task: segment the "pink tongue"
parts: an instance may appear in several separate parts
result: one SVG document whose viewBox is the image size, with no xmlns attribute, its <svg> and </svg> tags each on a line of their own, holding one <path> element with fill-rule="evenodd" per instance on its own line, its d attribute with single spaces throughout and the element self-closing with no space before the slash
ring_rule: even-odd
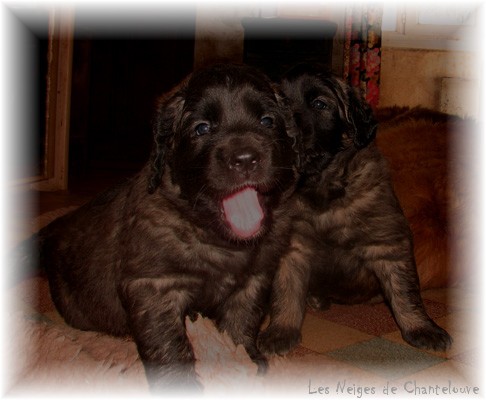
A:
<svg viewBox="0 0 486 400">
<path fill-rule="evenodd" d="M 258 200 L 257 192 L 252 188 L 247 188 L 239 192 L 238 192 L 223 200 L 223 206 L 225 217 L 231 228 L 235 234 L 243 238 L 248 238 L 255 234 L 260 228 L 262 220 L 264 216 L 263 211 Z"/>
</svg>

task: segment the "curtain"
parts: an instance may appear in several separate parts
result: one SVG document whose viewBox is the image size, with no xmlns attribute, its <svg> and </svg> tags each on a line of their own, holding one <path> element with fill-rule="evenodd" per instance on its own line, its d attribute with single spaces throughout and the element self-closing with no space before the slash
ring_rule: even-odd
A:
<svg viewBox="0 0 486 400">
<path fill-rule="evenodd" d="M 346 7 L 345 32 L 344 71 L 344 79 L 348 81 L 352 86 L 360 89 L 363 95 L 373 108 L 378 107 L 379 97 L 381 54 L 381 27 L 383 7 L 382 3 L 375 3 L 359 2 Z"/>
</svg>

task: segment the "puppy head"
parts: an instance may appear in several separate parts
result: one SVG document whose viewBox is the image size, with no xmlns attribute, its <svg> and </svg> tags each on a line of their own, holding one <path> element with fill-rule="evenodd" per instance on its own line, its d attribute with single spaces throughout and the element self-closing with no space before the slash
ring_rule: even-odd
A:
<svg viewBox="0 0 486 400">
<path fill-rule="evenodd" d="M 325 68 L 315 64 L 302 64 L 295 67 L 284 76 L 281 85 L 282 90 L 289 100 L 295 121 L 302 134 L 302 144 L 305 164 L 313 163 L 318 171 L 326 166 L 336 153 L 352 146 L 358 149 L 365 147 L 372 142 L 376 134 L 377 125 L 370 107 L 352 88 L 343 81 L 326 72 Z"/>
<path fill-rule="evenodd" d="M 270 226 L 273 208 L 278 204 L 282 196 L 292 190 L 296 177 L 295 162 L 296 156 L 295 145 L 297 133 L 290 114 L 276 88 L 264 75 L 251 67 L 230 65 L 218 65 L 194 73 L 176 89 L 163 99 L 159 105 L 154 124 L 154 149 L 152 155 L 152 171 L 149 183 L 149 191 L 153 193 L 160 187 L 163 173 L 170 175 L 171 182 L 179 188 L 178 196 L 188 202 L 199 222 L 234 240 L 251 240 L 263 234 Z"/>
</svg>

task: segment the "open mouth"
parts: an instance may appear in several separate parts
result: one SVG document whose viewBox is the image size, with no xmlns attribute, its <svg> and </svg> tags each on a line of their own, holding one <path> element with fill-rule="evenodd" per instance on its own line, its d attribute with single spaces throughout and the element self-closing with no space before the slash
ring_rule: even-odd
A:
<svg viewBox="0 0 486 400">
<path fill-rule="evenodd" d="M 247 239 L 252 237 L 260 230 L 264 216 L 264 212 L 260 200 L 259 195 L 256 189 L 252 187 L 245 187 L 223 199 L 222 204 L 224 217 L 232 231 L 236 236 L 243 239 Z"/>
</svg>

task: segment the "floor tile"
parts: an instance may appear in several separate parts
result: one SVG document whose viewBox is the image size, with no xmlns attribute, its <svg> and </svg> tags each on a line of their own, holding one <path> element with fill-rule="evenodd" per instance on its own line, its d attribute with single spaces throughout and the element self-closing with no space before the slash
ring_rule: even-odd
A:
<svg viewBox="0 0 486 400">
<path fill-rule="evenodd" d="M 371 339 L 372 336 L 354 329 L 328 321 L 307 313 L 305 317 L 302 329 L 302 346 L 319 353 L 323 353 L 363 341 Z"/>
<path fill-rule="evenodd" d="M 408 381 L 407 389 L 415 389 L 415 386 L 422 387 L 432 386 L 434 388 L 438 385 L 440 389 L 444 388 L 448 389 L 449 386 L 454 387 L 470 388 L 479 387 L 480 394 L 484 394 L 484 378 L 477 373 L 477 369 L 472 368 L 451 360 L 438 364 L 427 369 L 400 379 L 392 381 L 394 385 L 403 388 Z M 439 394 L 443 396 L 444 393 Z M 414 395 L 415 393 L 410 393 Z"/>
<path fill-rule="evenodd" d="M 323 312 L 319 312 L 314 315 L 332 322 L 350 327 L 361 331 L 371 335 L 379 335 L 385 333 L 391 332 L 397 329 L 396 323 L 388 307 L 383 303 L 373 304 L 343 305 L 333 304 L 330 309 Z"/>
<path fill-rule="evenodd" d="M 425 298 L 423 301 L 424 306 L 427 313 L 432 319 L 434 319 L 442 317 L 451 313 L 452 309 L 449 305 L 443 303 L 430 300 Z"/>
<path fill-rule="evenodd" d="M 422 297 L 427 299 L 449 304 L 451 309 L 455 311 L 467 311 L 478 312 L 478 305 L 481 300 L 482 293 L 476 290 L 465 287 L 461 288 L 438 289 L 428 290 L 422 292 Z"/>
<path fill-rule="evenodd" d="M 445 359 L 440 357 L 417 350 L 409 346 L 399 344 L 380 338 L 375 338 L 368 341 L 360 343 L 327 353 L 328 356 L 351 364 L 380 375 L 388 379 L 395 379 L 415 373 L 445 361 Z"/>
<path fill-rule="evenodd" d="M 310 311 L 311 315 L 331 321 L 338 324 L 347 326 L 375 336 L 380 336 L 397 330 L 398 327 L 388 306 L 384 303 L 376 304 L 340 305 L 333 304 L 329 310 L 323 311 Z M 427 312 L 433 319 L 439 318 L 450 313 L 447 305 L 432 300 L 424 299 L 424 305 Z"/>
<path fill-rule="evenodd" d="M 360 388 L 371 387 L 380 388 L 387 383 L 385 379 L 373 373 L 354 366 L 326 356 L 314 354 L 303 358 L 295 359 L 281 358 L 277 359 L 273 358 L 270 361 L 270 365 L 269 370 L 265 378 L 272 386 L 271 398 L 300 398 L 304 396 L 315 395 L 321 399 L 323 395 L 327 398 L 336 398 L 336 396 L 342 396 L 341 390 L 345 390 L 349 387 L 358 389 Z M 344 392 L 344 398 L 353 398 L 348 396 Z M 322 393 L 317 392 L 322 387 Z"/>
</svg>

